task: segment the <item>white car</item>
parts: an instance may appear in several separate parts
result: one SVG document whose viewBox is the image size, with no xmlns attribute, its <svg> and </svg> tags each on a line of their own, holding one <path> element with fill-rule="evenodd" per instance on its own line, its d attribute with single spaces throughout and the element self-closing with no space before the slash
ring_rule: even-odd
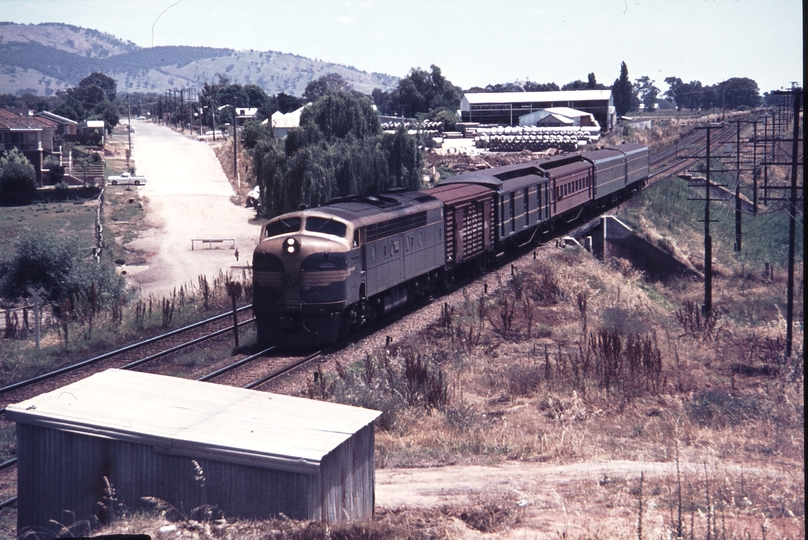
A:
<svg viewBox="0 0 808 540">
<path fill-rule="evenodd" d="M 125 172 L 120 175 L 112 176 L 107 177 L 107 183 L 114 185 L 133 185 L 138 186 L 142 185 L 146 183 L 146 176 L 132 176 L 130 172 Z"/>
</svg>

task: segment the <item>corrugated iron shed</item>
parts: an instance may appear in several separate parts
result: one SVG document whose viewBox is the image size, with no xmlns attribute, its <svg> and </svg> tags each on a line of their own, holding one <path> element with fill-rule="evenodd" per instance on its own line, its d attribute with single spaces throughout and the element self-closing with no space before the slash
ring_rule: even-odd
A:
<svg viewBox="0 0 808 540">
<path fill-rule="evenodd" d="M 74 510 L 78 519 L 92 519 L 103 492 L 103 477 L 107 478 L 130 509 L 144 496 L 159 497 L 186 511 L 203 502 L 219 506 L 227 516 L 258 518 L 283 513 L 293 518 L 334 520 L 369 518 L 373 510 L 373 421 L 380 415 L 378 411 L 132 371 L 109 370 L 7 408 L 8 418 L 17 422 L 18 446 L 18 528 L 45 526 L 48 519 L 59 520 L 62 510 Z M 199 491 L 190 460 L 196 460 L 206 475 L 204 493 Z"/>
</svg>

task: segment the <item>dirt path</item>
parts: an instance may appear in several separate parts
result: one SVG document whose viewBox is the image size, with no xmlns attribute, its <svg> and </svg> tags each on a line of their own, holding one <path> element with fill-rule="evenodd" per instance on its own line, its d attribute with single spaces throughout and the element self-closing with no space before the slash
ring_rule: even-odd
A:
<svg viewBox="0 0 808 540">
<path fill-rule="evenodd" d="M 139 238 L 125 247 L 146 252 L 147 265 L 125 268 L 132 284 L 139 287 L 143 296 L 154 295 L 158 297 L 185 283 L 198 284 L 198 275 L 203 274 L 210 280 L 221 271 L 241 272 L 250 258 L 261 228 L 248 221 L 255 215 L 252 210 L 231 202 L 235 194 L 208 143 L 190 139 L 166 127 L 144 122 L 134 122 L 136 132 L 133 136 L 134 149 L 133 154 L 138 167 L 137 171 L 148 178 L 147 184 L 139 189 L 145 203 L 147 218 L 150 228 L 140 233 Z M 222 242 L 209 245 L 196 242 L 192 249 L 192 239 L 228 239 Z M 239 251 L 239 261 L 234 254 L 233 243 L 229 239 L 236 240 L 234 245 Z"/>
<path fill-rule="evenodd" d="M 376 470 L 376 509 L 383 511 L 453 509 L 467 514 L 466 520 L 449 519 L 450 537 L 468 539 L 488 538 L 507 539 L 622 538 L 637 537 L 640 474 L 643 473 L 643 538 L 668 538 L 673 508 L 669 504 L 676 491 L 676 462 L 642 462 L 615 460 L 595 460 L 580 463 L 558 464 L 507 462 L 497 465 L 461 465 L 441 467 Z M 707 468 L 715 483 L 741 477 L 754 481 L 770 482 L 782 475 L 782 468 L 721 463 Z M 703 464 L 681 464 L 680 471 L 683 485 L 704 478 Z M 770 526 L 779 531 L 798 529 L 800 524 L 781 518 L 771 519 Z M 755 516 L 728 512 L 726 525 L 742 525 Z M 484 534 L 468 524 L 492 523 L 493 532 Z M 704 527 L 704 515 L 698 515 L 696 527 Z M 686 517 L 689 526 L 689 512 Z"/>
</svg>

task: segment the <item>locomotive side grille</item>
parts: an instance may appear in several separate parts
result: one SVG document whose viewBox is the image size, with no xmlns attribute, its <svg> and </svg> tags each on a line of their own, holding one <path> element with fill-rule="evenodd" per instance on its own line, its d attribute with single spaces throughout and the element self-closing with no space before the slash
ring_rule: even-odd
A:
<svg viewBox="0 0 808 540">
<path fill-rule="evenodd" d="M 376 224 L 368 225 L 366 229 L 367 242 L 371 242 L 409 231 L 413 229 L 425 227 L 427 224 L 427 212 L 420 212 L 414 214 L 400 217 Z"/>
</svg>

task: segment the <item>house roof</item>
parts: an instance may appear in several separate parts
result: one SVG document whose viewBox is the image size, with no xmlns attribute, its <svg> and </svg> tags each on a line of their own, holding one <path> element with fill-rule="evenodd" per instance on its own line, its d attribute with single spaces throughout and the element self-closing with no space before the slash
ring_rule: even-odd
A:
<svg viewBox="0 0 808 540">
<path fill-rule="evenodd" d="M 73 120 L 56 114 L 49 111 L 43 111 L 36 113 L 36 116 L 44 117 L 55 122 L 59 124 L 66 125 L 76 125 L 79 123 Z"/>
<path fill-rule="evenodd" d="M 7 110 L 0 109 L 0 129 L 19 131 L 41 131 L 43 127 L 41 123 L 37 122 L 35 117 L 25 117 Z"/>
<path fill-rule="evenodd" d="M 8 417 L 16 422 L 87 435 L 157 446 L 177 454 L 303 473 L 316 473 L 323 458 L 359 430 L 373 422 L 382 413 L 373 410 L 166 376 L 123 370 L 111 369 L 6 408 Z"/>
<path fill-rule="evenodd" d="M 238 118 L 254 118 L 258 111 L 258 108 L 250 108 L 236 107 L 236 114 Z"/>
<path fill-rule="evenodd" d="M 294 111 L 285 114 L 277 111 L 271 115 L 272 128 L 295 128 L 300 126 L 300 119 L 303 109 L 310 104 L 307 104 Z"/>
</svg>

